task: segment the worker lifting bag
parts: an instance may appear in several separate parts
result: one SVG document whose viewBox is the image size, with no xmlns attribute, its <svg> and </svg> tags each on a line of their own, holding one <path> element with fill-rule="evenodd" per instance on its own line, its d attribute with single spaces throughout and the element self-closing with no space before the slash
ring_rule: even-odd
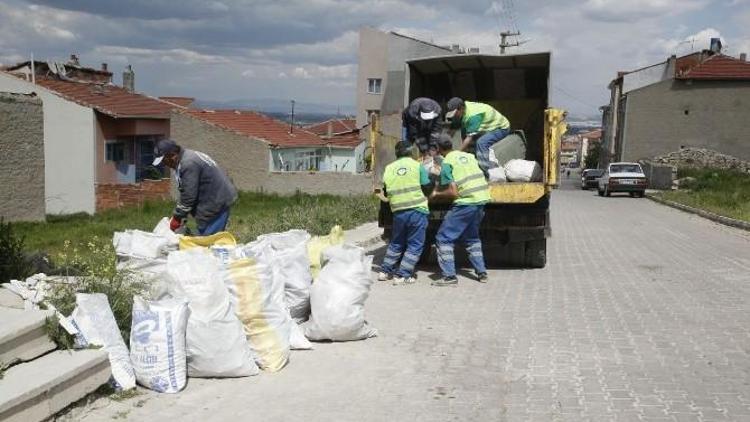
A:
<svg viewBox="0 0 750 422">
<path fill-rule="evenodd" d="M 242 324 L 234 313 L 229 292 L 223 283 L 220 265 L 216 258 L 204 249 L 197 248 L 189 250 L 173 252 L 169 255 L 167 267 L 170 278 L 169 293 L 172 297 L 188 299 L 189 312 L 186 335 L 187 370 L 190 377 L 239 377 L 256 375 L 259 371 L 254 361 L 252 351 L 245 337 Z"/>
<path fill-rule="evenodd" d="M 318 278 L 311 288 L 311 318 L 304 326 L 306 336 L 312 340 L 348 341 L 365 339 L 377 335 L 377 330 L 369 326 L 365 319 L 364 307 L 372 282 L 371 272 L 372 256 L 366 256 L 362 248 L 352 245 L 345 244 L 328 247 L 323 253 L 323 267 Z"/>
</svg>

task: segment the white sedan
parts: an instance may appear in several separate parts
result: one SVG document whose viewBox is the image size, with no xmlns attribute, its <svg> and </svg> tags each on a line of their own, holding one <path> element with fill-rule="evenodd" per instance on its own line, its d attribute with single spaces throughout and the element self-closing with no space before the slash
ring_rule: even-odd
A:
<svg viewBox="0 0 750 422">
<path fill-rule="evenodd" d="M 599 178 L 598 185 L 598 192 L 599 196 L 609 196 L 614 192 L 628 192 L 631 197 L 643 197 L 648 184 L 648 180 L 641 167 L 638 163 L 619 162 L 610 164 L 603 175 Z"/>
</svg>

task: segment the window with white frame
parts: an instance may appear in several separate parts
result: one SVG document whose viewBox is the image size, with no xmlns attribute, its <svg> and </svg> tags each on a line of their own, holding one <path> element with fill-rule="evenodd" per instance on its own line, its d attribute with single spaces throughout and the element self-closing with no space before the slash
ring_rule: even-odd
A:
<svg viewBox="0 0 750 422">
<path fill-rule="evenodd" d="M 368 93 L 375 94 L 381 94 L 382 90 L 382 79 L 380 78 L 369 78 L 368 81 Z"/>
<path fill-rule="evenodd" d="M 320 170 L 320 166 L 323 159 L 323 150 L 318 149 L 309 151 L 296 152 L 294 160 L 293 171 L 299 171 Z"/>
</svg>

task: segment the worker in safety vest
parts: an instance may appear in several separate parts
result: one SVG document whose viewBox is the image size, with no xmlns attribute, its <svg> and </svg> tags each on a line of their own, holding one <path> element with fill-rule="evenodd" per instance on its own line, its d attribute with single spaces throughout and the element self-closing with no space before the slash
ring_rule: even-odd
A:
<svg viewBox="0 0 750 422">
<path fill-rule="evenodd" d="M 449 122 L 452 129 L 461 129 L 463 142 L 459 150 L 465 151 L 476 138 L 475 152 L 480 167 L 485 176 L 488 177 L 488 170 L 493 167 L 489 159 L 489 153 L 491 146 L 500 141 L 510 133 L 511 127 L 509 120 L 491 106 L 483 103 L 465 101 L 455 96 L 448 101 L 447 106 L 446 118 Z"/>
<path fill-rule="evenodd" d="M 476 272 L 477 280 L 483 283 L 487 282 L 487 276 L 479 230 L 484 214 L 484 206 L 490 199 L 488 184 L 474 156 L 468 153 L 453 150 L 452 138 L 443 134 L 438 143 L 439 151 L 444 157 L 441 169 L 439 185 L 432 194 L 430 199 L 453 199 L 453 205 L 445 216 L 436 236 L 436 243 L 439 265 L 444 278 L 431 284 L 439 286 L 457 285 L 454 257 L 454 245 L 459 241 L 465 245 L 470 261 Z"/>
<path fill-rule="evenodd" d="M 407 142 L 399 141 L 394 148 L 397 160 L 386 166 L 383 178 L 387 199 L 393 213 L 393 227 L 391 239 L 382 264 L 378 280 L 383 281 L 391 279 L 395 275 L 393 285 L 410 284 L 416 281 L 414 274 L 415 267 L 420 258 L 424 246 L 429 212 L 427 199 L 421 187 L 430 184 L 428 172 L 419 162 L 412 158 L 412 150 Z"/>
</svg>

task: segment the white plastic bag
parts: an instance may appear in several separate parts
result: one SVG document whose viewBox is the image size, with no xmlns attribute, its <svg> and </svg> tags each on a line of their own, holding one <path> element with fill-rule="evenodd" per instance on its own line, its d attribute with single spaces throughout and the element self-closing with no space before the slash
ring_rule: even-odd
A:
<svg viewBox="0 0 750 422">
<path fill-rule="evenodd" d="M 534 161 L 515 159 L 507 162 L 505 166 L 505 171 L 508 182 L 536 182 L 542 180 L 542 170 L 539 164 Z"/>
<path fill-rule="evenodd" d="M 188 315 L 188 309 L 187 302 L 183 299 L 165 299 L 158 301 L 147 301 L 139 296 L 134 296 L 133 313 L 130 342 L 130 356 L 137 382 L 144 386 L 158 392 L 169 393 L 177 393 L 186 386 L 186 330 Z"/>
<path fill-rule="evenodd" d="M 318 278 L 311 288 L 311 318 L 304 326 L 306 337 L 312 340 L 322 340 L 345 341 L 365 339 L 377 335 L 377 330 L 369 326 L 365 319 L 364 304 L 368 296 L 372 280 L 371 274 L 372 256 L 366 256 L 363 248 L 346 244 L 331 246 L 323 251 L 323 267 Z"/>
<path fill-rule="evenodd" d="M 238 377 L 256 375 L 259 371 L 239 320 L 235 314 L 230 302 L 230 295 L 223 282 L 219 262 L 207 250 L 197 248 L 184 251 L 176 251 L 169 254 L 167 268 L 171 280 L 168 291 L 172 297 L 188 299 L 190 312 L 187 325 L 186 338 L 187 370 L 190 377 Z"/>
<path fill-rule="evenodd" d="M 166 253 L 168 250 L 169 239 L 156 234 L 137 230 L 128 230 L 124 232 L 116 232 L 113 237 L 113 244 L 118 255 L 126 257 L 130 257 L 146 259 L 154 259 Z"/>
<path fill-rule="evenodd" d="M 499 166 L 488 170 L 489 176 L 489 183 L 503 183 L 507 182 L 504 166 Z"/>
<path fill-rule="evenodd" d="M 155 227 L 152 232 L 154 234 L 162 237 L 166 239 L 167 243 L 166 248 L 169 250 L 177 250 L 179 242 L 179 235 L 173 232 L 170 227 L 170 217 L 163 217 Z"/>
<path fill-rule="evenodd" d="M 112 375 L 117 387 L 126 390 L 135 388 L 135 376 L 129 353 L 116 322 L 106 295 L 99 293 L 94 294 L 76 293 L 76 307 L 71 315 L 72 322 L 78 331 L 75 338 L 76 347 L 101 346 L 108 352 Z"/>
</svg>

